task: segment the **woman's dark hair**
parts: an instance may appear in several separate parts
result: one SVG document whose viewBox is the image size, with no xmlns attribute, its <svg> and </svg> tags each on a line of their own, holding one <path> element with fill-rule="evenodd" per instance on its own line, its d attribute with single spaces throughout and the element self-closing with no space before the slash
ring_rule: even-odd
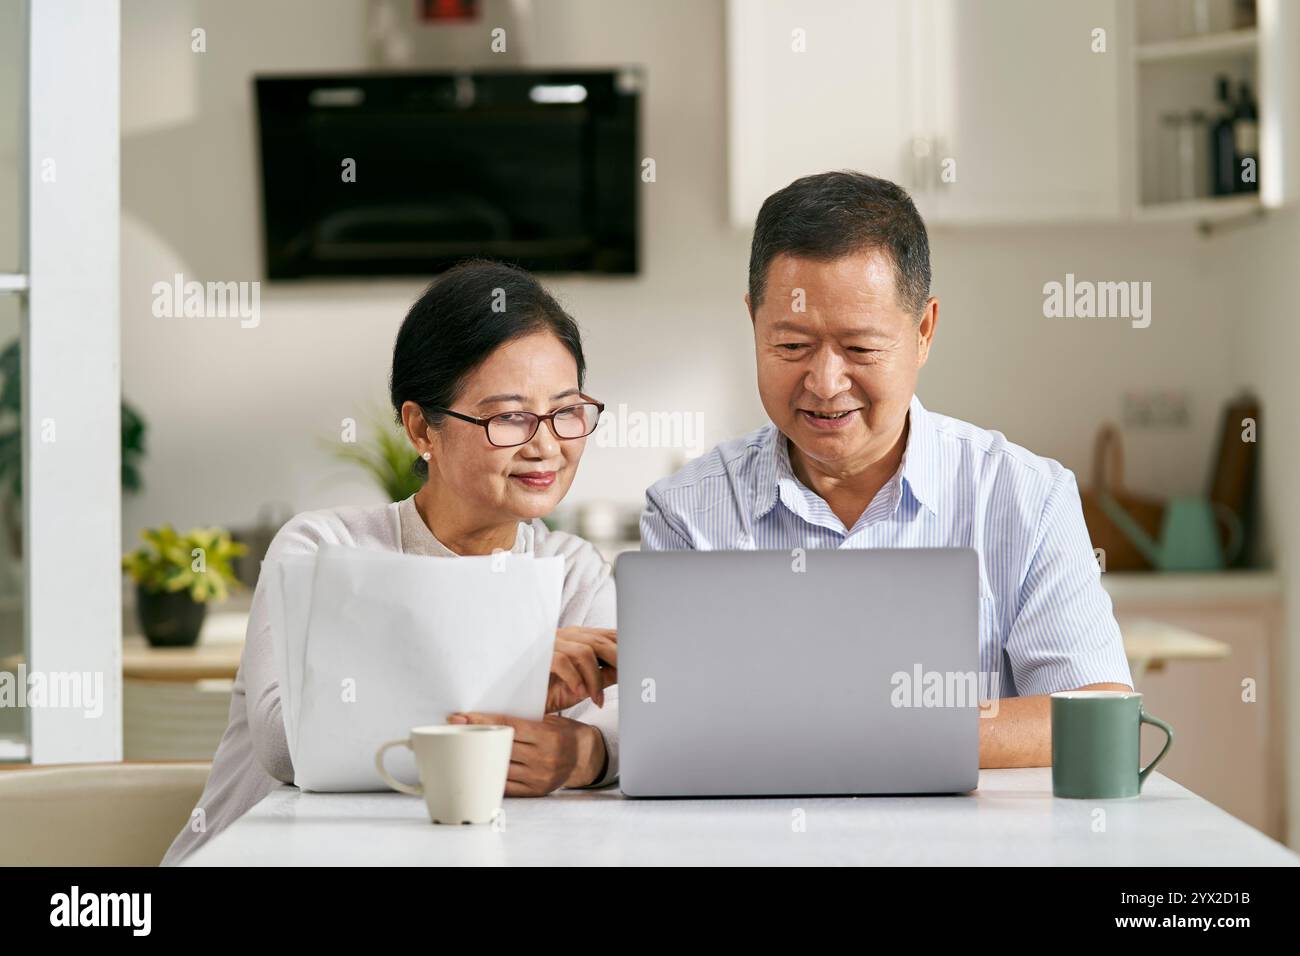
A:
<svg viewBox="0 0 1300 956">
<path fill-rule="evenodd" d="M 400 425 L 403 402 L 416 401 L 430 426 L 439 427 L 446 416 L 430 409 L 454 407 L 466 378 L 500 346 L 519 337 L 541 331 L 551 331 L 576 359 L 579 389 L 583 384 L 586 371 L 580 332 L 574 320 L 528 272 L 512 265 L 478 258 L 456 265 L 432 282 L 408 311 L 395 341 L 390 379 L 390 399 Z M 427 475 L 427 463 L 417 456 L 413 466 L 416 474 Z"/>
</svg>

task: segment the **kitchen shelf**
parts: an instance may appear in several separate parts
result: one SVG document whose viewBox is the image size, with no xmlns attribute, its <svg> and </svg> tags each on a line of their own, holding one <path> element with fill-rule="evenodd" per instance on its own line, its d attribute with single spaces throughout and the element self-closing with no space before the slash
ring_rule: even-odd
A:
<svg viewBox="0 0 1300 956">
<path fill-rule="evenodd" d="M 1275 571 L 1240 570 L 1217 572 L 1108 572 L 1101 575 L 1102 585 L 1115 603 L 1156 602 L 1183 605 L 1223 605 L 1278 601 L 1283 593 L 1281 576 Z"/>
<path fill-rule="evenodd" d="M 1275 148 L 1272 161 L 1256 168 L 1259 192 L 1181 200 L 1174 184 L 1191 175 L 1207 192 L 1215 160 L 1208 147 L 1213 127 L 1226 113 L 1234 113 L 1243 85 L 1249 85 L 1256 104 L 1259 142 L 1290 143 L 1300 117 L 1295 107 L 1300 90 L 1300 70 L 1293 69 L 1293 52 L 1300 39 L 1300 4 L 1285 3 L 1257 25 L 1177 38 L 1177 6 L 1163 0 L 1141 0 L 1126 7 L 1133 36 L 1156 38 L 1130 46 L 1129 148 L 1132 157 L 1126 161 L 1130 216 L 1135 223 L 1184 223 L 1198 226 L 1204 235 L 1215 231 L 1216 224 L 1256 222 L 1265 209 L 1278 207 L 1300 196 L 1300 164 Z M 1194 132 L 1199 150 L 1190 172 L 1177 160 L 1186 143 L 1178 128 L 1165 126 L 1170 114 L 1186 119 L 1194 113 L 1202 114 L 1207 126 Z M 1231 101 L 1226 108 L 1217 94 L 1219 77 L 1227 80 Z M 1222 16 L 1228 4 L 1213 0 Z M 1241 175 L 1240 166 L 1234 161 L 1234 177 Z M 1258 146 L 1254 155 L 1262 160 Z"/>
<path fill-rule="evenodd" d="M 1160 203 L 1147 203 L 1138 206 L 1134 213 L 1134 220 L 1145 222 L 1217 221 L 1249 215 L 1263 209 L 1258 192 L 1238 196 L 1208 197 L 1191 200 Z"/>
<path fill-rule="evenodd" d="M 1135 47 L 1136 59 L 1140 62 L 1162 62 L 1239 54 L 1254 54 L 1258 45 L 1258 30 L 1254 27 L 1243 29 L 1188 37 L 1165 41 L 1139 44 Z"/>
</svg>

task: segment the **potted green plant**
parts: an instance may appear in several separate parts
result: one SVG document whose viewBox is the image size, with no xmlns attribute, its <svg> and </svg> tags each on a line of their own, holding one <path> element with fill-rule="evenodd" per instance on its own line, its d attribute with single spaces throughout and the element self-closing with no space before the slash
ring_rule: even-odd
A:
<svg viewBox="0 0 1300 956">
<path fill-rule="evenodd" d="M 361 466 L 392 502 L 401 501 L 418 491 L 424 479 L 413 470 L 415 455 L 404 430 L 384 420 L 377 415 L 373 415 L 373 436 L 369 442 L 342 441 L 331 438 L 321 438 L 321 444 L 339 460 Z"/>
<path fill-rule="evenodd" d="M 191 646 L 197 642 L 208 603 L 226 600 L 230 589 L 241 587 L 231 564 L 231 559 L 246 552 L 248 546 L 233 540 L 226 530 L 219 528 L 195 528 L 181 535 L 168 524 L 156 529 L 144 529 L 140 535 L 147 545 L 123 556 L 123 567 L 136 583 L 136 601 L 139 624 L 147 640 L 154 646 Z"/>
</svg>

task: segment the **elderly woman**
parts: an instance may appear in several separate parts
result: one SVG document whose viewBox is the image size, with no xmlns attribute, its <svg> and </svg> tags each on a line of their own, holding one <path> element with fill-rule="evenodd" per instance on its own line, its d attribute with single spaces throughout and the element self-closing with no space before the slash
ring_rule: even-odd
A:
<svg viewBox="0 0 1300 956">
<path fill-rule="evenodd" d="M 515 731 L 506 795 L 541 796 L 561 787 L 601 786 L 615 780 L 617 767 L 616 662 L 614 581 L 597 549 L 578 537 L 548 530 L 540 520 L 565 497 L 603 405 L 582 393 L 585 365 L 579 331 L 573 320 L 527 272 L 501 264 L 475 260 L 448 271 L 427 289 L 407 314 L 395 342 L 390 383 L 391 403 L 418 455 L 414 466 L 425 479 L 421 489 L 401 502 L 375 507 L 344 507 L 298 514 L 281 528 L 269 548 L 269 559 L 311 553 L 327 543 L 445 558 L 490 554 L 498 548 L 520 554 L 564 557 L 565 575 L 545 718 L 537 721 L 474 713 L 450 715 L 450 722 L 510 723 Z M 287 747 L 265 595 L 259 581 L 253 600 L 243 658 L 235 683 L 229 721 L 197 808 L 162 862 L 172 866 L 256 804 L 280 782 L 293 783 L 294 773 Z"/>
</svg>

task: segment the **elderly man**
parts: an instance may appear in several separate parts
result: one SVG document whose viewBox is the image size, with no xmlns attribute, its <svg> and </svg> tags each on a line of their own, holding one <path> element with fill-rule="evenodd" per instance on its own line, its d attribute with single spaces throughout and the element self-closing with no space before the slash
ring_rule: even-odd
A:
<svg viewBox="0 0 1300 956">
<path fill-rule="evenodd" d="M 1003 434 L 926 410 L 913 392 L 934 341 L 940 304 L 930 293 L 929 247 L 925 226 L 906 192 L 890 182 L 854 172 L 832 172 L 801 178 L 768 198 L 759 212 L 752 241 L 746 302 L 753 328 L 759 392 L 770 423 L 742 438 L 725 442 L 649 489 L 641 523 L 642 547 L 649 550 L 949 547 L 974 547 L 980 558 L 980 669 L 1000 686 L 998 706 L 980 724 L 981 767 L 1043 766 L 1051 763 L 1049 693 L 1073 689 L 1130 690 L 1131 676 L 1109 598 L 1101 586 L 1073 472 L 1008 441 Z M 827 600 L 854 600 L 852 595 L 827 595 Z"/>
</svg>

